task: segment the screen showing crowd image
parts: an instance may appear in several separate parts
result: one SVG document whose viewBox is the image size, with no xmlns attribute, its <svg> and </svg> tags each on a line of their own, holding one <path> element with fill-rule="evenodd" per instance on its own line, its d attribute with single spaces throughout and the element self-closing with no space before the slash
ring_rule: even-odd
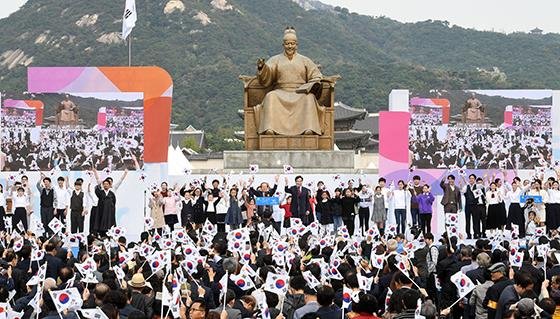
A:
<svg viewBox="0 0 560 319">
<path fill-rule="evenodd" d="M 500 90 L 498 91 L 449 91 L 418 93 L 422 98 L 413 98 L 410 105 L 411 121 L 409 128 L 409 149 L 411 156 L 411 166 L 422 169 L 461 167 L 471 169 L 533 169 L 546 166 L 552 155 L 552 132 L 551 119 L 552 91 L 529 90 L 525 91 L 511 90 Z M 429 101 L 448 101 L 448 108 Z"/>
<path fill-rule="evenodd" d="M 139 170 L 143 164 L 144 140 L 144 118 L 142 94 L 135 93 L 135 97 L 123 92 L 124 97 L 117 96 L 113 93 L 79 94 L 65 94 L 40 94 L 35 97 L 45 103 L 44 117 L 37 120 L 35 110 L 19 109 L 2 107 L 1 153 L 3 166 L 0 170 L 9 171 L 25 170 L 30 171 L 47 171 L 55 169 L 66 170 L 108 169 L 113 170 Z"/>
</svg>

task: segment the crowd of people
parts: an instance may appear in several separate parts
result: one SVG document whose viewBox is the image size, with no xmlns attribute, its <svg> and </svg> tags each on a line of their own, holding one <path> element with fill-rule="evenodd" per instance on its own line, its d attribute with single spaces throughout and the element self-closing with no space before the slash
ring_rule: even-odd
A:
<svg viewBox="0 0 560 319">
<path fill-rule="evenodd" d="M 531 169 L 538 167 L 546 166 L 552 155 L 552 127 L 509 128 L 505 127 L 495 128 L 457 127 L 444 128 L 439 126 L 411 126 L 409 134 L 409 149 L 412 159 L 412 165 L 418 168 L 449 168 L 455 166 L 471 169 Z"/>
<path fill-rule="evenodd" d="M 434 126 L 438 125 L 442 125 L 442 108 L 438 107 L 438 108 L 425 107 L 419 106 L 410 106 L 410 113 L 411 119 L 410 124 L 411 126 L 424 125 L 430 125 Z"/>
<path fill-rule="evenodd" d="M 26 110 L 15 108 L 11 108 L 1 107 L 1 123 L 3 128 L 26 127 L 36 127 L 36 110 Z"/>
<path fill-rule="evenodd" d="M 125 128 L 129 130 L 132 129 L 139 129 L 143 130 L 144 124 L 144 113 L 142 107 L 136 108 L 127 108 L 107 107 L 106 124 L 107 128 L 117 128 L 121 129 Z"/>
<path fill-rule="evenodd" d="M 232 182 L 227 176 L 215 180 L 195 179 L 181 186 L 164 183 L 151 186 L 150 211 L 145 217 L 143 233 L 132 242 L 126 239 L 126 225 L 116 225 L 114 214 L 117 190 L 124 177 L 114 184 L 112 178 L 100 179 L 97 171 L 92 171 L 94 186 L 77 179 L 70 188 L 67 178 L 57 178 L 56 184 L 43 174 L 34 191 L 25 176 L 0 192 L 0 210 L 6 222 L 0 230 L 0 308 L 8 312 L 8 318 L 215 318 L 310 319 L 441 318 L 556 318 L 560 313 L 560 193 L 557 175 L 544 180 L 544 175 L 523 181 L 502 171 L 502 176 L 461 176 L 456 184 L 454 175 L 448 175 L 435 186 L 441 188 L 446 232 L 435 237 L 430 227 L 436 204 L 431 188 L 418 176 L 395 183 L 379 178 L 377 185 L 365 185 L 361 179 L 340 183 L 340 187 L 329 189 L 322 182 L 312 185 L 299 176 L 284 179 L 283 191 L 279 188 L 280 176 L 256 185 L 253 177 Z M 31 196 L 40 196 L 40 227 L 29 228 L 25 219 L 32 212 L 29 204 Z M 94 220 L 86 233 L 82 221 L 89 212 Z M 458 217 L 467 220 L 466 232 L 458 231 Z M 13 214 L 7 216 L 6 197 L 11 198 Z M 63 222 L 68 212 L 70 216 L 70 227 Z M 413 219 L 407 222 L 407 211 Z M 282 211 L 281 219 L 274 215 Z"/>
<path fill-rule="evenodd" d="M 539 127 L 541 126 L 550 127 L 551 123 L 551 107 L 535 107 L 533 108 L 529 107 L 513 106 L 512 113 L 512 122 L 513 126 L 518 127 Z"/>
<path fill-rule="evenodd" d="M 55 169 L 66 170 L 88 170 L 94 168 L 100 170 L 107 168 L 111 170 L 137 170 L 143 166 L 143 156 L 144 148 L 142 131 L 81 129 L 41 129 L 38 133 L 39 137 L 35 138 L 33 129 L 21 128 L 3 128 L 2 133 L 2 151 L 6 156 L 4 170 L 17 171 L 21 170 L 32 171 L 46 171 Z"/>
</svg>

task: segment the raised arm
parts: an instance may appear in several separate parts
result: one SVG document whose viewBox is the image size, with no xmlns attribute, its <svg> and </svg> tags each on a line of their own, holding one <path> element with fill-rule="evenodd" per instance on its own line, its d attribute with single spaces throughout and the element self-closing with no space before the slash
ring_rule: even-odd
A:
<svg viewBox="0 0 560 319">
<path fill-rule="evenodd" d="M 269 196 L 274 196 L 277 190 L 279 178 L 279 175 L 276 175 L 275 177 L 275 181 L 274 185 L 269 191 Z"/>
<path fill-rule="evenodd" d="M 292 194 L 290 190 L 288 177 L 286 175 L 285 180 L 285 193 L 289 193 L 293 196 L 295 195 L 293 194 Z"/>
<path fill-rule="evenodd" d="M 98 172 L 94 166 L 92 169 L 92 171 L 93 173 L 97 183 L 99 185 L 101 184 L 101 180 L 99 176 Z"/>
<path fill-rule="evenodd" d="M 40 193 L 41 193 L 44 188 L 42 182 L 43 184 L 43 180 L 45 176 L 43 172 L 40 173 L 40 178 L 36 185 L 37 188 Z"/>
<path fill-rule="evenodd" d="M 445 190 L 446 188 L 445 177 L 443 177 L 439 184 L 442 189 Z"/>
<path fill-rule="evenodd" d="M 116 192 L 128 174 L 128 169 L 125 169 L 124 173 L 123 174 L 119 180 L 115 185 L 113 188 Z"/>
</svg>

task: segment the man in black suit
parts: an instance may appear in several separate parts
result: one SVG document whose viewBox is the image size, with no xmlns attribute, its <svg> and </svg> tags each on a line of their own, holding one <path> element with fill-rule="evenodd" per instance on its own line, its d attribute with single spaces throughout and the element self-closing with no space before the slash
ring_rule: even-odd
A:
<svg viewBox="0 0 560 319">
<path fill-rule="evenodd" d="M 443 197 L 441 203 L 444 208 L 444 213 L 451 213 L 456 214 L 461 208 L 461 194 L 458 186 L 455 185 L 455 178 L 452 174 L 447 177 L 447 184 L 443 178 L 440 183 L 440 187 L 443 189 Z"/>
<path fill-rule="evenodd" d="M 464 194 L 465 198 L 465 207 L 464 211 L 465 213 L 466 229 L 467 239 L 471 239 L 471 217 L 476 209 L 478 202 L 478 198 L 475 198 L 474 191 L 476 188 L 476 175 L 470 174 L 468 178 L 468 182 L 466 184 L 464 176 L 462 178 L 463 183 L 465 183 L 462 189 L 462 193 Z M 475 229 L 474 234 L 476 239 L 479 232 Z M 477 223 L 480 224 L 480 219 Z"/>
<path fill-rule="evenodd" d="M 296 185 L 289 187 L 288 184 L 288 179 L 286 176 L 285 180 L 286 184 L 285 189 L 285 194 L 291 194 L 292 198 L 291 207 L 292 217 L 300 218 L 305 226 L 311 223 L 313 218 L 309 215 L 311 210 L 309 200 L 311 194 L 310 190 L 302 186 L 303 182 L 303 177 L 299 175 L 295 177 L 295 181 Z"/>
<path fill-rule="evenodd" d="M 56 245 L 52 242 L 48 242 L 45 248 L 46 254 L 43 261 L 47 263 L 46 274 L 46 278 L 52 278 L 56 280 L 58 277 L 59 270 L 62 268 L 63 264 L 62 260 L 57 257 L 58 250 Z"/>
</svg>

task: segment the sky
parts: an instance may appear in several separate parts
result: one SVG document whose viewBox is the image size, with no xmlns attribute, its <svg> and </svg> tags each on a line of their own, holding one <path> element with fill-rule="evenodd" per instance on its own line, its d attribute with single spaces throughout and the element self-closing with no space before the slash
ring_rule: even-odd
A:
<svg viewBox="0 0 560 319">
<path fill-rule="evenodd" d="M 537 27 L 545 31 L 545 33 L 551 32 L 560 33 L 560 26 L 557 16 L 560 11 L 560 1 L 554 0 L 529 1 L 523 0 L 471 0 L 467 1 L 451 0 L 319 0 L 325 3 L 335 6 L 347 7 L 352 12 L 375 16 L 385 16 L 403 22 L 411 22 L 424 21 L 429 19 L 436 20 L 445 20 L 460 26 L 473 29 L 509 33 L 517 31 L 527 32 Z M 6 17 L 24 4 L 28 0 L 0 0 L 0 18 Z"/>
<path fill-rule="evenodd" d="M 524 99 L 522 98 L 530 99 L 534 99 L 539 100 L 537 99 L 552 98 L 552 90 L 473 90 L 470 92 L 476 92 L 474 93 L 490 96 L 500 96 L 508 98 L 517 99 Z"/>
<path fill-rule="evenodd" d="M 374 16 L 385 16 L 401 22 L 413 22 L 429 20 L 445 20 L 453 24 L 468 28 L 473 28 L 479 30 L 492 31 L 508 33 L 519 31 L 527 32 L 537 27 L 547 32 L 560 33 L 560 24 L 557 19 L 560 11 L 560 1 L 554 0 L 529 1 L 523 0 L 471 0 L 467 1 L 451 0 L 321 0 L 321 2 L 335 6 L 347 7 L 351 12 Z"/>
<path fill-rule="evenodd" d="M 110 100 L 129 101 L 135 101 L 143 99 L 143 93 L 139 92 L 91 92 L 89 93 L 71 93 L 71 95 L 87 98 L 91 97 L 103 100 L 112 101 Z"/>
<path fill-rule="evenodd" d="M 28 0 L 1 0 L 0 7 L 0 19 L 8 16 L 12 13 L 18 10 L 20 6 L 21 6 Z"/>
</svg>

